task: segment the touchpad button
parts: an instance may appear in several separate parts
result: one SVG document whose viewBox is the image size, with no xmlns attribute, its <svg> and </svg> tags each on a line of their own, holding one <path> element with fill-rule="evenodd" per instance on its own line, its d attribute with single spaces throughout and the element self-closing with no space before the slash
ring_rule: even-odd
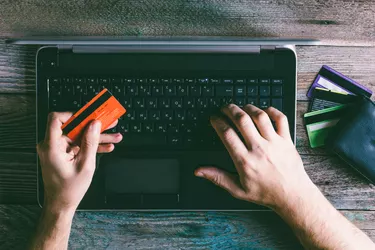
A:
<svg viewBox="0 0 375 250">
<path fill-rule="evenodd" d="M 104 162 L 105 173 L 105 187 L 107 193 L 138 194 L 175 194 L 179 193 L 180 181 L 180 170 L 179 161 L 175 159 L 126 159 L 115 157 L 111 157 Z"/>
</svg>

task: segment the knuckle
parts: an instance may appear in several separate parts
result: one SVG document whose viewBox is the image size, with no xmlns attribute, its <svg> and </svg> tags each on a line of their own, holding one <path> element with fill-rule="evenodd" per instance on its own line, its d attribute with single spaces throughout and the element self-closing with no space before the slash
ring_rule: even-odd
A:
<svg viewBox="0 0 375 250">
<path fill-rule="evenodd" d="M 281 123 L 287 123 L 288 121 L 286 115 L 282 113 L 281 113 L 277 116 L 277 120 Z"/>
<path fill-rule="evenodd" d="M 48 118 L 50 121 L 55 120 L 57 118 L 58 114 L 57 112 L 51 112 L 50 114 L 49 112 Z"/>
<path fill-rule="evenodd" d="M 224 138 L 227 140 L 231 141 L 232 140 L 234 135 L 233 132 L 230 127 L 226 127 L 225 129 L 224 127 L 222 133 Z"/>
<path fill-rule="evenodd" d="M 212 177 L 212 181 L 214 184 L 219 186 L 222 182 L 221 183 L 222 180 L 220 179 L 222 179 L 220 175 L 216 175 Z"/>
<path fill-rule="evenodd" d="M 261 122 L 263 122 L 267 121 L 268 117 L 268 116 L 265 112 L 261 111 L 257 111 L 255 115 L 253 116 Z"/>
<path fill-rule="evenodd" d="M 250 118 L 247 114 L 243 112 L 240 112 L 236 114 L 234 118 L 237 124 L 242 127 L 246 126 L 250 122 Z"/>
</svg>

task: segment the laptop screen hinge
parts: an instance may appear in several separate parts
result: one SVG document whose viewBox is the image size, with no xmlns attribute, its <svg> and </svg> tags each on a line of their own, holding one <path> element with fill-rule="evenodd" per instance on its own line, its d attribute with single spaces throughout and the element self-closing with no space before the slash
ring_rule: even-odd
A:
<svg viewBox="0 0 375 250">
<path fill-rule="evenodd" d="M 275 50 L 276 48 L 276 46 L 270 45 L 263 45 L 259 48 L 262 50 Z"/>
<path fill-rule="evenodd" d="M 73 45 L 71 44 L 60 44 L 56 46 L 58 47 L 57 48 L 60 50 L 67 50 L 71 51 L 73 49 Z"/>
<path fill-rule="evenodd" d="M 85 45 L 77 45 L 73 46 L 73 53 L 145 53 L 149 52 L 154 53 L 251 53 L 251 54 L 255 53 L 260 54 L 260 46 L 232 45 L 234 46 L 218 46 L 196 45 L 127 45 L 123 46 L 119 45 L 106 45 L 102 46 L 98 45 L 93 45 L 89 46 Z"/>
</svg>

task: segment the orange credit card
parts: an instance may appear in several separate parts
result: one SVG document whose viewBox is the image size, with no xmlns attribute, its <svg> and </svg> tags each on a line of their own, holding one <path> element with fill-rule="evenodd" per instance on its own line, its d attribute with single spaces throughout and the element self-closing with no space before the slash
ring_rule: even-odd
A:
<svg viewBox="0 0 375 250">
<path fill-rule="evenodd" d="M 61 127 L 65 135 L 67 135 L 71 140 L 75 141 L 80 138 L 82 133 L 88 124 L 94 120 L 98 120 L 102 122 L 101 133 L 105 130 L 114 122 L 119 118 L 126 113 L 126 110 L 118 101 L 107 89 L 103 89 L 100 93 L 95 96 L 92 100 L 85 105 L 78 111 L 65 123 Z"/>
</svg>

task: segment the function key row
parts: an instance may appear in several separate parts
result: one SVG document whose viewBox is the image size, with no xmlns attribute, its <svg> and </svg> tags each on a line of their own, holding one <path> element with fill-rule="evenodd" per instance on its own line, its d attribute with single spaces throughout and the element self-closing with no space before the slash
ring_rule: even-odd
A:
<svg viewBox="0 0 375 250">
<path fill-rule="evenodd" d="M 90 77 L 86 78 L 80 77 L 64 77 L 60 79 L 58 78 L 51 78 L 52 83 L 59 84 L 57 83 L 68 84 L 82 84 L 86 83 L 91 84 L 108 84 L 112 83 L 117 84 L 117 83 L 132 84 L 136 83 L 143 84 L 155 84 L 159 83 L 164 84 L 168 84 L 172 83 L 179 84 L 184 83 L 195 84 L 283 84 L 283 79 L 257 78 L 129 78 L 113 77 L 109 78 L 105 77 Z"/>
</svg>

